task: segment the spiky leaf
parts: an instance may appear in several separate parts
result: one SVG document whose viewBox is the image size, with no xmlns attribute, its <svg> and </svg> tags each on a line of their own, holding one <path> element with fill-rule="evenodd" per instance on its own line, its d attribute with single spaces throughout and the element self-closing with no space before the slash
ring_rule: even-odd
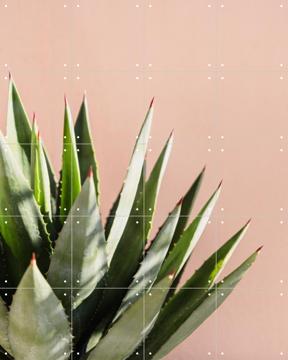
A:
<svg viewBox="0 0 288 360">
<path fill-rule="evenodd" d="M 108 332 L 98 344 L 88 357 L 88 360 L 96 360 L 100 359 L 111 360 L 115 360 L 124 359 L 132 353 L 141 341 L 146 328 L 153 320 L 160 310 L 168 291 L 173 278 L 171 275 L 163 279 L 154 287 L 148 292 L 142 294 L 137 301 L 133 303 L 111 327 Z"/>
<path fill-rule="evenodd" d="M 232 291 L 255 260 L 258 252 L 256 251 L 234 271 L 230 274 L 221 282 L 208 291 L 199 299 L 197 304 L 195 304 L 195 299 L 193 294 L 195 290 L 184 288 L 177 293 L 165 307 L 145 343 L 145 355 L 150 354 L 150 358 L 157 360 L 162 358 L 201 325 L 224 301 Z M 136 359 L 136 357 L 132 357 L 128 360 Z"/>
<path fill-rule="evenodd" d="M 75 126 L 75 132 L 77 148 L 81 179 L 82 185 L 86 179 L 89 168 L 92 167 L 94 175 L 94 182 L 96 191 L 97 201 L 99 200 L 99 184 L 98 167 L 95 156 L 95 152 L 92 140 L 89 118 L 88 108 L 86 96 L 84 96 L 76 121 Z"/>
<path fill-rule="evenodd" d="M 9 87 L 8 107 L 7 122 L 7 141 L 10 145 L 17 162 L 27 180 L 30 181 L 30 155 L 31 133 L 31 129 L 30 122 L 21 100 L 19 93 L 11 77 L 10 76 Z M 50 161 L 45 151 L 44 151 L 49 177 L 52 204 L 55 209 L 56 193 L 56 184 L 54 172 Z"/>
<path fill-rule="evenodd" d="M 145 158 L 149 137 L 153 113 L 153 106 L 150 106 L 143 125 L 137 139 L 136 143 L 130 163 L 128 171 L 121 193 L 118 205 L 113 223 L 111 227 L 107 241 L 108 262 L 110 263 L 113 257 L 114 253 L 123 234 L 134 203 L 138 187 Z"/>
<path fill-rule="evenodd" d="M 13 145 L 11 147 L 16 160 L 22 171 L 22 172 L 28 181 L 30 180 L 30 152 L 31 132 L 31 128 L 28 117 L 25 111 L 21 100 L 15 85 L 10 77 L 9 86 L 8 106 L 7 121 L 7 142 Z"/>
<path fill-rule="evenodd" d="M 22 278 L 14 297 L 9 315 L 9 339 L 15 360 L 37 360 L 41 359 L 50 360 L 63 360 L 68 359 L 71 349 L 71 344 L 72 338 L 70 333 L 69 324 L 60 301 L 58 300 L 53 291 L 39 270 L 34 260 L 30 265 Z"/>
<path fill-rule="evenodd" d="M 183 198 L 181 210 L 181 212 L 175 232 L 171 244 L 170 248 L 172 248 L 174 245 L 180 238 L 188 222 L 190 213 L 195 201 L 201 185 L 203 178 L 205 170 L 205 166 L 203 169 L 191 186 Z"/>
<path fill-rule="evenodd" d="M 221 183 L 219 186 L 206 203 L 192 222 L 184 232 L 179 240 L 175 245 L 168 255 L 164 262 L 159 274 L 160 278 L 174 271 L 176 272 L 176 276 L 180 273 L 183 267 L 186 263 L 204 231 L 209 219 L 218 199 L 220 193 L 221 187 Z"/>
<path fill-rule="evenodd" d="M 32 251 L 36 252 L 41 270 L 46 273 L 49 264 L 50 242 L 42 216 L 40 212 L 39 207 L 34 198 L 33 193 L 27 181 L 18 166 L 9 148 L 5 142 L 3 135 L 0 133 L 0 201 L 2 209 L 5 209 L 5 216 L 0 216 L 0 229 L 4 242 L 9 270 L 16 285 L 26 269 L 31 257 Z"/>
<path fill-rule="evenodd" d="M 152 287 L 168 251 L 179 217 L 181 209 L 181 202 L 175 208 L 171 214 L 168 217 L 158 233 L 147 253 L 139 269 L 135 275 L 133 280 L 129 287 L 129 289 L 118 311 L 116 319 L 118 318 L 129 305 L 137 299 L 136 294 L 141 294 Z"/>
<path fill-rule="evenodd" d="M 32 130 L 31 151 L 31 186 L 36 200 L 40 208 L 43 215 L 47 215 L 50 220 L 52 220 L 51 197 L 50 188 L 50 182 L 46 159 L 43 148 L 39 133 L 34 122 Z"/>
<path fill-rule="evenodd" d="M 71 112 L 67 100 L 65 100 L 64 125 L 64 133 L 63 146 L 62 163 L 61 192 L 60 211 L 61 219 L 62 224 L 70 210 L 70 209 L 81 190 L 81 183 L 80 172 L 77 153 L 75 137 L 73 125 Z"/>
<path fill-rule="evenodd" d="M 105 249 L 106 244 L 98 206 L 97 203 L 94 183 L 92 173 L 87 178 L 79 195 L 74 203 L 56 242 L 56 247 L 54 253 L 51 258 L 51 264 L 48 273 L 48 281 L 55 291 L 59 299 L 61 299 L 66 309 L 69 309 L 72 301 L 74 309 L 78 307 L 92 292 L 103 277 L 107 270 L 107 261 Z M 72 292 L 69 290 L 73 288 Z"/>
</svg>

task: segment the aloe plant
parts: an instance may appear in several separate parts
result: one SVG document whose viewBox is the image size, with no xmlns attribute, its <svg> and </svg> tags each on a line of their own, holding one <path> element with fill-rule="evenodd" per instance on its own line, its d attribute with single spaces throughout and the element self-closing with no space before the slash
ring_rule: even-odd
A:
<svg viewBox="0 0 288 360">
<path fill-rule="evenodd" d="M 150 232 L 155 211 L 157 198 L 173 143 L 173 134 L 170 135 L 150 174 L 146 177 L 145 162 L 154 106 L 152 101 L 137 139 L 124 183 L 104 226 L 100 215 L 98 169 L 90 130 L 87 100 L 84 98 L 74 127 L 68 103 L 65 99 L 62 165 L 60 180 L 56 180 L 35 120 L 31 126 L 14 83 L 10 78 L 7 127 L 7 136 L 0 135 L 0 265 L 0 359 L 33 360 L 62 360 L 70 358 L 94 360 L 114 360 L 147 358 L 161 359 L 199 327 L 230 294 L 256 258 L 259 249 L 247 258 L 237 269 L 221 280 L 220 274 L 248 228 L 249 222 L 245 225 L 204 262 L 178 291 L 177 285 L 188 261 L 204 231 L 220 193 L 221 183 L 190 223 L 189 216 L 204 175 L 203 169 L 183 198 L 176 204 L 151 242 Z"/>
</svg>

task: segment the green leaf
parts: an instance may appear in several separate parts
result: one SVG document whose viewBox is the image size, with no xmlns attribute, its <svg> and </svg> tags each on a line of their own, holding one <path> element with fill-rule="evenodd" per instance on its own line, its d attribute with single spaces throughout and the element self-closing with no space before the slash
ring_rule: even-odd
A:
<svg viewBox="0 0 288 360">
<path fill-rule="evenodd" d="M 25 271 L 29 263 L 33 251 L 36 252 L 41 271 L 46 272 L 48 268 L 51 245 L 39 207 L 34 198 L 33 193 L 26 179 L 14 159 L 10 149 L 5 142 L 3 135 L 0 132 L 0 188 L 2 189 L 0 193 L 0 200 L 1 206 L 5 211 L 5 216 L 0 216 L 0 231 L 3 237 L 9 270 L 14 281 L 14 285 L 16 285 Z"/>
<path fill-rule="evenodd" d="M 9 341 L 8 336 L 8 310 L 3 300 L 0 297 L 0 346 L 4 349 L 9 353 L 12 354 L 12 352 Z"/>
<path fill-rule="evenodd" d="M 98 166 L 96 161 L 95 154 L 90 127 L 89 115 L 88 110 L 88 106 L 86 96 L 84 95 L 83 99 L 78 115 L 75 125 L 75 132 L 79 163 L 81 179 L 82 184 L 85 182 L 89 168 L 92 167 L 94 175 L 94 182 L 96 191 L 97 201 L 99 197 L 99 185 Z"/>
<path fill-rule="evenodd" d="M 137 347 L 142 340 L 143 336 L 143 332 L 150 324 L 159 312 L 164 301 L 172 281 L 173 281 L 173 276 L 171 275 L 164 278 L 149 291 L 139 296 L 137 301 L 132 304 L 112 326 L 106 335 L 102 338 L 98 344 L 92 351 L 88 357 L 88 360 L 96 360 L 100 359 L 111 360 L 117 360 L 126 359 Z"/>
<path fill-rule="evenodd" d="M 190 289 L 185 286 L 178 292 L 164 308 L 159 317 L 153 329 L 145 342 L 145 355 L 150 354 L 153 360 L 161 359 L 200 326 L 224 301 L 232 291 L 255 260 L 259 249 L 244 262 L 235 270 L 226 277 L 222 282 L 217 284 L 209 291 L 205 291 L 204 295 L 197 300 L 195 305 L 195 297 L 194 293 L 197 289 Z M 135 359 L 132 356 L 130 360 Z"/>
<path fill-rule="evenodd" d="M 139 265 L 143 250 L 147 241 L 150 231 L 157 198 L 162 180 L 167 164 L 173 141 L 173 137 L 171 133 L 155 165 L 152 170 L 148 180 L 145 185 L 145 174 L 143 173 L 142 178 L 139 183 L 137 194 L 122 236 L 110 264 L 109 275 L 109 286 L 113 287 L 124 286 L 129 286 L 133 276 Z M 123 264 L 123 257 L 127 259 Z M 127 248 L 131 249 L 127 254 Z"/>
<path fill-rule="evenodd" d="M 143 183 L 145 176 L 145 166 L 143 167 L 142 174 L 133 206 L 123 234 L 111 262 L 107 278 L 107 288 L 104 292 L 103 299 L 97 311 L 96 320 L 93 320 L 95 324 L 102 321 L 100 327 L 95 327 L 90 343 L 92 347 L 96 344 L 99 338 L 99 334 L 105 329 L 102 319 L 106 316 L 106 323 L 112 320 L 114 315 L 120 305 L 125 293 L 125 287 L 128 287 L 132 280 L 132 278 L 138 268 L 151 225 L 157 197 L 163 176 L 171 150 L 173 139 L 173 135 L 171 134 L 154 166 L 146 184 Z M 111 211 L 116 208 L 118 198 Z M 144 186 L 146 191 L 143 192 Z M 125 262 L 122 261 L 125 257 Z"/>
<path fill-rule="evenodd" d="M 136 218 L 135 215 L 136 209 L 140 210 L 143 208 L 142 193 L 144 185 L 145 172 L 146 162 L 144 161 L 142 172 L 131 216 L 130 215 L 123 237 L 125 234 L 125 241 L 121 240 L 114 255 L 113 259 L 110 265 L 106 279 L 106 287 L 103 292 L 103 296 L 94 316 L 91 327 L 93 334 L 91 337 L 90 344 L 91 348 L 95 346 L 99 339 L 101 333 L 105 330 L 105 326 L 111 322 L 120 305 L 125 292 L 131 281 L 133 276 L 137 270 L 144 247 L 143 234 L 143 217 Z"/>
<path fill-rule="evenodd" d="M 139 183 L 146 154 L 153 114 L 153 106 L 150 106 L 138 137 L 136 143 L 130 163 L 129 168 L 121 193 L 118 205 L 107 241 L 108 264 L 110 264 L 115 251 L 123 234 L 129 217 L 134 203 Z"/>
<path fill-rule="evenodd" d="M 195 201 L 201 185 L 203 178 L 205 170 L 205 166 L 191 186 L 183 198 L 182 206 L 181 208 L 181 212 L 175 232 L 171 244 L 170 248 L 171 250 L 174 245 L 180 238 L 188 222 L 190 213 Z"/>
<path fill-rule="evenodd" d="M 50 193 L 50 182 L 48 170 L 45 156 L 41 141 L 39 132 L 37 129 L 35 122 L 33 122 L 32 134 L 31 145 L 31 186 L 34 193 L 34 196 L 40 208 L 42 214 L 48 217 L 51 222 L 52 220 L 51 198 Z"/>
<path fill-rule="evenodd" d="M 8 331 L 10 343 L 15 360 L 37 360 L 41 359 L 50 360 L 63 360 L 68 359 L 72 346 L 72 338 L 64 309 L 38 268 L 34 259 L 26 271 L 22 279 L 14 296 L 9 315 L 9 327 Z"/>
<path fill-rule="evenodd" d="M 107 270 L 107 261 L 105 249 L 106 245 L 103 228 L 101 222 L 100 214 L 96 199 L 92 170 L 84 183 L 81 192 L 74 203 L 57 240 L 55 250 L 51 258 L 51 262 L 48 273 L 48 281 L 58 297 L 63 302 L 65 309 L 70 309 L 71 301 L 73 304 L 73 309 L 77 308 L 93 291 L 105 274 Z"/>
<path fill-rule="evenodd" d="M 181 203 L 179 203 L 168 217 L 152 243 L 139 269 L 135 275 L 133 280 L 125 297 L 122 302 L 117 314 L 116 319 L 123 313 L 129 305 L 137 299 L 136 294 L 141 294 L 152 287 L 168 251 L 179 217 L 181 209 Z"/>
<path fill-rule="evenodd" d="M 31 132 L 31 128 L 28 117 L 23 106 L 19 95 L 15 85 L 13 81 L 10 76 L 9 87 L 8 105 L 7 122 L 7 143 L 11 144 L 11 148 L 17 162 L 20 167 L 22 172 L 28 181 L 30 181 L 30 152 Z"/>
<path fill-rule="evenodd" d="M 204 206 L 200 211 L 196 217 L 184 232 L 179 240 L 175 245 L 166 258 L 160 271 L 159 276 L 160 278 L 172 272 L 176 272 L 176 277 L 181 271 L 185 265 L 204 231 L 208 221 L 215 206 L 219 196 L 221 189 L 221 183 Z"/>
<path fill-rule="evenodd" d="M 64 139 L 63 144 L 62 165 L 61 188 L 61 201 L 60 208 L 61 222 L 63 223 L 70 209 L 81 190 L 81 182 L 77 151 L 72 119 L 71 112 L 67 101 L 65 97 L 64 129 Z"/>
<path fill-rule="evenodd" d="M 31 133 L 31 128 L 29 120 L 14 82 L 10 76 L 8 104 L 7 125 L 7 141 L 10 145 L 17 162 L 27 180 L 30 181 L 30 155 Z M 47 154 L 44 150 L 50 181 L 50 188 L 52 199 L 52 204 L 55 211 L 56 191 L 56 182 L 53 170 Z"/>
</svg>

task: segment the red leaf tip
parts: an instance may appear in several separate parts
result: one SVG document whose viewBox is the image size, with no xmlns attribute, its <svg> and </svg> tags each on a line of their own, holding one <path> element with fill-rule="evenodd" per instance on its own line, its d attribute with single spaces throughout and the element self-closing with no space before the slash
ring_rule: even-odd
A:
<svg viewBox="0 0 288 360">
<path fill-rule="evenodd" d="M 245 226 L 249 225 L 251 223 L 252 219 L 251 218 L 246 222 Z"/>
<path fill-rule="evenodd" d="M 31 265 L 37 264 L 36 263 L 36 256 L 34 252 L 33 251 L 31 261 Z"/>
<path fill-rule="evenodd" d="M 182 204 L 184 197 L 181 197 L 179 201 L 177 202 L 176 206 L 180 206 L 178 205 Z"/>
<path fill-rule="evenodd" d="M 88 170 L 88 177 L 91 178 L 93 177 L 93 170 L 91 165 Z"/>
<path fill-rule="evenodd" d="M 204 173 L 206 169 L 206 164 L 205 164 L 201 172 L 202 173 Z"/>
<path fill-rule="evenodd" d="M 217 190 L 221 188 L 223 183 L 223 179 L 222 179 L 219 184 Z"/>
<path fill-rule="evenodd" d="M 262 250 L 263 246 L 263 245 L 259 247 L 256 251 L 258 253 Z"/>
<path fill-rule="evenodd" d="M 66 94 L 64 94 L 64 101 L 66 107 L 68 102 L 67 99 Z"/>
<path fill-rule="evenodd" d="M 40 139 L 40 131 L 38 129 L 37 138 L 39 142 Z"/>
<path fill-rule="evenodd" d="M 9 70 L 8 75 L 10 81 L 12 78 L 11 72 Z"/>
<path fill-rule="evenodd" d="M 149 107 L 149 111 L 152 107 L 154 102 L 154 96 L 151 101 Z"/>
</svg>

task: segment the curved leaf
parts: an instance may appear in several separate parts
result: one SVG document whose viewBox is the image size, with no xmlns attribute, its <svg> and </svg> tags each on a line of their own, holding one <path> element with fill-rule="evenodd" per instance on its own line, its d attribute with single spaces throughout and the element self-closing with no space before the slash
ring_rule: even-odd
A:
<svg viewBox="0 0 288 360">
<path fill-rule="evenodd" d="M 55 292 L 59 299 L 61 299 L 66 309 L 70 309 L 71 303 L 73 301 L 73 309 L 77 308 L 93 291 L 103 277 L 107 270 L 107 262 L 105 248 L 106 244 L 98 206 L 96 200 L 95 188 L 92 173 L 92 171 L 87 178 L 79 195 L 74 203 L 57 240 L 55 250 L 51 258 L 51 262 L 47 277 L 52 288 L 55 288 Z"/>
<path fill-rule="evenodd" d="M 165 260 L 158 276 L 160 278 L 172 272 L 176 272 L 176 277 L 181 271 L 183 267 L 186 263 L 204 231 L 208 221 L 215 206 L 219 196 L 221 189 L 221 182 L 218 187 L 207 202 L 200 211 L 196 217 L 184 232 L 180 239 L 169 253 Z"/>
<path fill-rule="evenodd" d="M 136 143 L 130 163 L 129 168 L 121 193 L 114 220 L 110 230 L 107 242 L 108 263 L 110 263 L 120 240 L 123 234 L 134 203 L 139 183 L 146 154 L 153 114 L 153 106 L 151 104 L 138 137 Z"/>
<path fill-rule="evenodd" d="M 80 172 L 77 153 L 76 144 L 73 126 L 71 112 L 67 101 L 65 97 L 64 129 L 63 152 L 62 157 L 61 192 L 60 210 L 61 222 L 63 223 L 70 209 L 81 190 L 81 183 Z"/>
<path fill-rule="evenodd" d="M 85 182 L 89 168 L 92 167 L 94 175 L 94 181 L 96 193 L 97 201 L 99 196 L 99 184 L 98 167 L 95 156 L 95 152 L 93 144 L 91 135 L 89 117 L 87 101 L 85 94 L 76 120 L 75 127 L 75 132 L 78 158 L 80 170 L 81 180 L 82 185 Z"/>
<path fill-rule="evenodd" d="M 72 347 L 71 343 L 72 339 L 67 318 L 61 303 L 55 295 L 47 282 L 40 272 L 34 259 L 24 275 L 14 296 L 9 315 L 9 339 L 15 360 L 37 360 L 41 359 L 50 360 L 63 360 L 68 359 Z"/>
<path fill-rule="evenodd" d="M 32 251 L 36 252 L 41 271 L 46 272 L 48 268 L 51 247 L 50 242 L 42 216 L 40 212 L 39 207 L 34 198 L 33 193 L 27 181 L 15 161 L 9 148 L 6 144 L 3 136 L 0 132 L 0 202 L 2 208 L 7 209 L 4 216 L 0 216 L 0 231 L 3 237 L 9 270 L 16 285 L 26 269 L 31 257 Z"/>
<path fill-rule="evenodd" d="M 17 162 L 18 166 L 20 166 L 22 172 L 28 181 L 30 181 L 30 154 L 31 132 L 31 128 L 28 117 L 23 106 L 19 95 L 15 85 L 10 76 L 9 87 L 8 103 L 7 124 L 7 143 L 10 143 L 14 155 Z"/>
<path fill-rule="evenodd" d="M 39 132 L 37 130 L 35 122 L 33 122 L 32 134 L 31 147 L 31 186 L 34 193 L 34 196 L 38 204 L 43 215 L 47 215 L 51 222 L 52 220 L 51 198 L 50 187 L 50 182 L 48 170 L 46 161 Z"/>
<path fill-rule="evenodd" d="M 30 155 L 31 133 L 31 128 L 29 120 L 23 105 L 18 90 L 10 75 L 8 103 L 7 126 L 7 141 L 10 145 L 16 160 L 21 169 L 22 172 L 28 181 L 30 181 Z M 50 161 L 46 152 L 44 151 L 49 177 L 53 209 L 55 213 L 56 189 L 56 182 L 54 172 Z"/>
<path fill-rule="evenodd" d="M 224 301 L 232 291 L 255 260 L 259 250 L 257 250 L 235 270 L 231 273 L 222 281 L 216 285 L 209 291 L 205 291 L 203 295 L 195 302 L 194 290 L 183 287 L 171 300 L 165 307 L 153 329 L 145 342 L 145 356 L 149 355 L 154 360 L 161 359 L 200 326 Z M 133 357 L 129 360 L 135 359 Z"/>
<path fill-rule="evenodd" d="M 153 320 L 159 312 L 164 301 L 174 276 L 170 275 L 161 280 L 159 283 L 148 292 L 139 296 L 138 300 L 131 305 L 112 326 L 106 335 L 102 338 L 98 344 L 92 351 L 88 357 L 88 360 L 96 360 L 100 359 L 111 360 L 119 360 L 126 359 L 137 347 L 142 340 L 145 329 Z"/>
<path fill-rule="evenodd" d="M 152 287 L 168 251 L 179 217 L 181 209 L 181 204 L 180 202 L 168 217 L 156 237 L 148 251 L 139 269 L 135 275 L 133 280 L 129 287 L 129 289 L 117 313 L 116 319 L 120 316 L 131 303 L 137 299 L 136 294 L 140 295 L 141 294 Z"/>
<path fill-rule="evenodd" d="M 203 178 L 205 170 L 205 166 L 203 169 L 191 186 L 183 198 L 180 216 L 178 222 L 171 244 L 170 248 L 171 250 L 174 245 L 180 238 L 188 222 L 190 213 L 195 201 L 201 185 Z"/>
</svg>

